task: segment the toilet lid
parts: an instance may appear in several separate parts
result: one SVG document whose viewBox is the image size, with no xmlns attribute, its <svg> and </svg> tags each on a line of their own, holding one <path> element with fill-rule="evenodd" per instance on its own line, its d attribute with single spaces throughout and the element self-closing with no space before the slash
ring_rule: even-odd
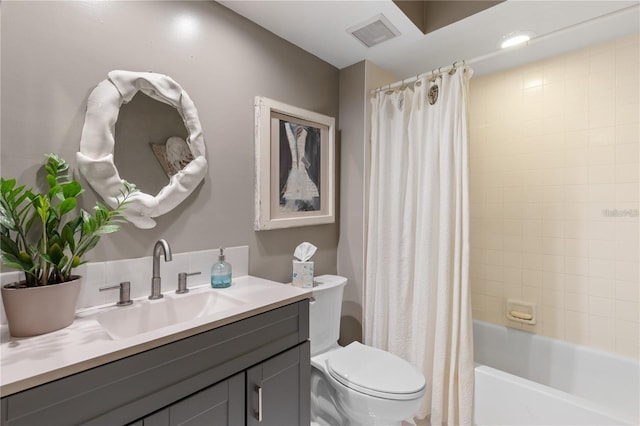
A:
<svg viewBox="0 0 640 426">
<path fill-rule="evenodd" d="M 327 365 L 330 375 L 347 387 L 369 395 L 389 399 L 402 400 L 413 399 L 425 390 L 425 377 L 410 363 L 397 356 L 385 351 L 354 342 L 349 345 L 332 353 L 327 360 Z"/>
</svg>

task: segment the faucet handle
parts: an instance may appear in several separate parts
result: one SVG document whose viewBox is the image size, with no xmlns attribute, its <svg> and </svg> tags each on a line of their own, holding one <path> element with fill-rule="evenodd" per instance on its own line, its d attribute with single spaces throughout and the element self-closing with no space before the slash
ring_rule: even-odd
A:
<svg viewBox="0 0 640 426">
<path fill-rule="evenodd" d="M 99 292 L 115 289 L 119 289 L 119 300 L 116 304 L 116 306 L 127 306 L 133 303 L 130 297 L 130 281 L 125 281 L 117 285 L 110 286 L 99 288 Z"/>
<path fill-rule="evenodd" d="M 187 287 L 187 277 L 189 276 L 201 274 L 201 272 L 196 272 L 190 273 L 182 272 L 178 274 L 178 288 L 176 291 L 177 294 L 182 294 L 187 293 L 190 291 Z"/>
</svg>

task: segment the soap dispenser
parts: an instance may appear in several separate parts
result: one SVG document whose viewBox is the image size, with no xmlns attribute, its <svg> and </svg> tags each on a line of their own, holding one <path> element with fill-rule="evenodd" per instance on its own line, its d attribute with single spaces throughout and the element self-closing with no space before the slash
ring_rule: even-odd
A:
<svg viewBox="0 0 640 426">
<path fill-rule="evenodd" d="M 225 261 L 224 248 L 220 246 L 219 253 L 218 261 L 213 265 L 211 269 L 211 288 L 226 288 L 230 286 L 232 281 L 232 265 Z"/>
</svg>

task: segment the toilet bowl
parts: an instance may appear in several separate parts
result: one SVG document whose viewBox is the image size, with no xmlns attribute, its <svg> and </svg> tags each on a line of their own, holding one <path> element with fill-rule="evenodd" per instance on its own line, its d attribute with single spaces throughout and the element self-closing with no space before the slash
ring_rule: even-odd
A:
<svg viewBox="0 0 640 426">
<path fill-rule="evenodd" d="M 311 420 L 313 425 L 400 425 L 403 420 L 411 418 L 419 408 L 426 389 L 424 377 L 418 369 L 408 362 L 390 353 L 355 342 L 344 347 L 338 346 L 341 301 L 346 278 L 330 275 L 323 275 L 314 279 L 314 288 L 310 306 L 311 372 Z"/>
</svg>

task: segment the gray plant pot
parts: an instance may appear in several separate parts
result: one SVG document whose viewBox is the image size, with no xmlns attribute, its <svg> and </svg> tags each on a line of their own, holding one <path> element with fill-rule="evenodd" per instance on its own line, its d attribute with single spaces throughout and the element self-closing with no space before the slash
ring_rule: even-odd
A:
<svg viewBox="0 0 640 426">
<path fill-rule="evenodd" d="M 3 303 L 9 327 L 10 335 L 14 337 L 28 337 L 47 333 L 67 327 L 74 321 L 77 302 L 81 287 L 82 277 L 74 276 L 73 280 L 63 283 L 44 286 L 19 288 L 15 288 L 16 282 L 2 286 L 1 291 Z"/>
</svg>

